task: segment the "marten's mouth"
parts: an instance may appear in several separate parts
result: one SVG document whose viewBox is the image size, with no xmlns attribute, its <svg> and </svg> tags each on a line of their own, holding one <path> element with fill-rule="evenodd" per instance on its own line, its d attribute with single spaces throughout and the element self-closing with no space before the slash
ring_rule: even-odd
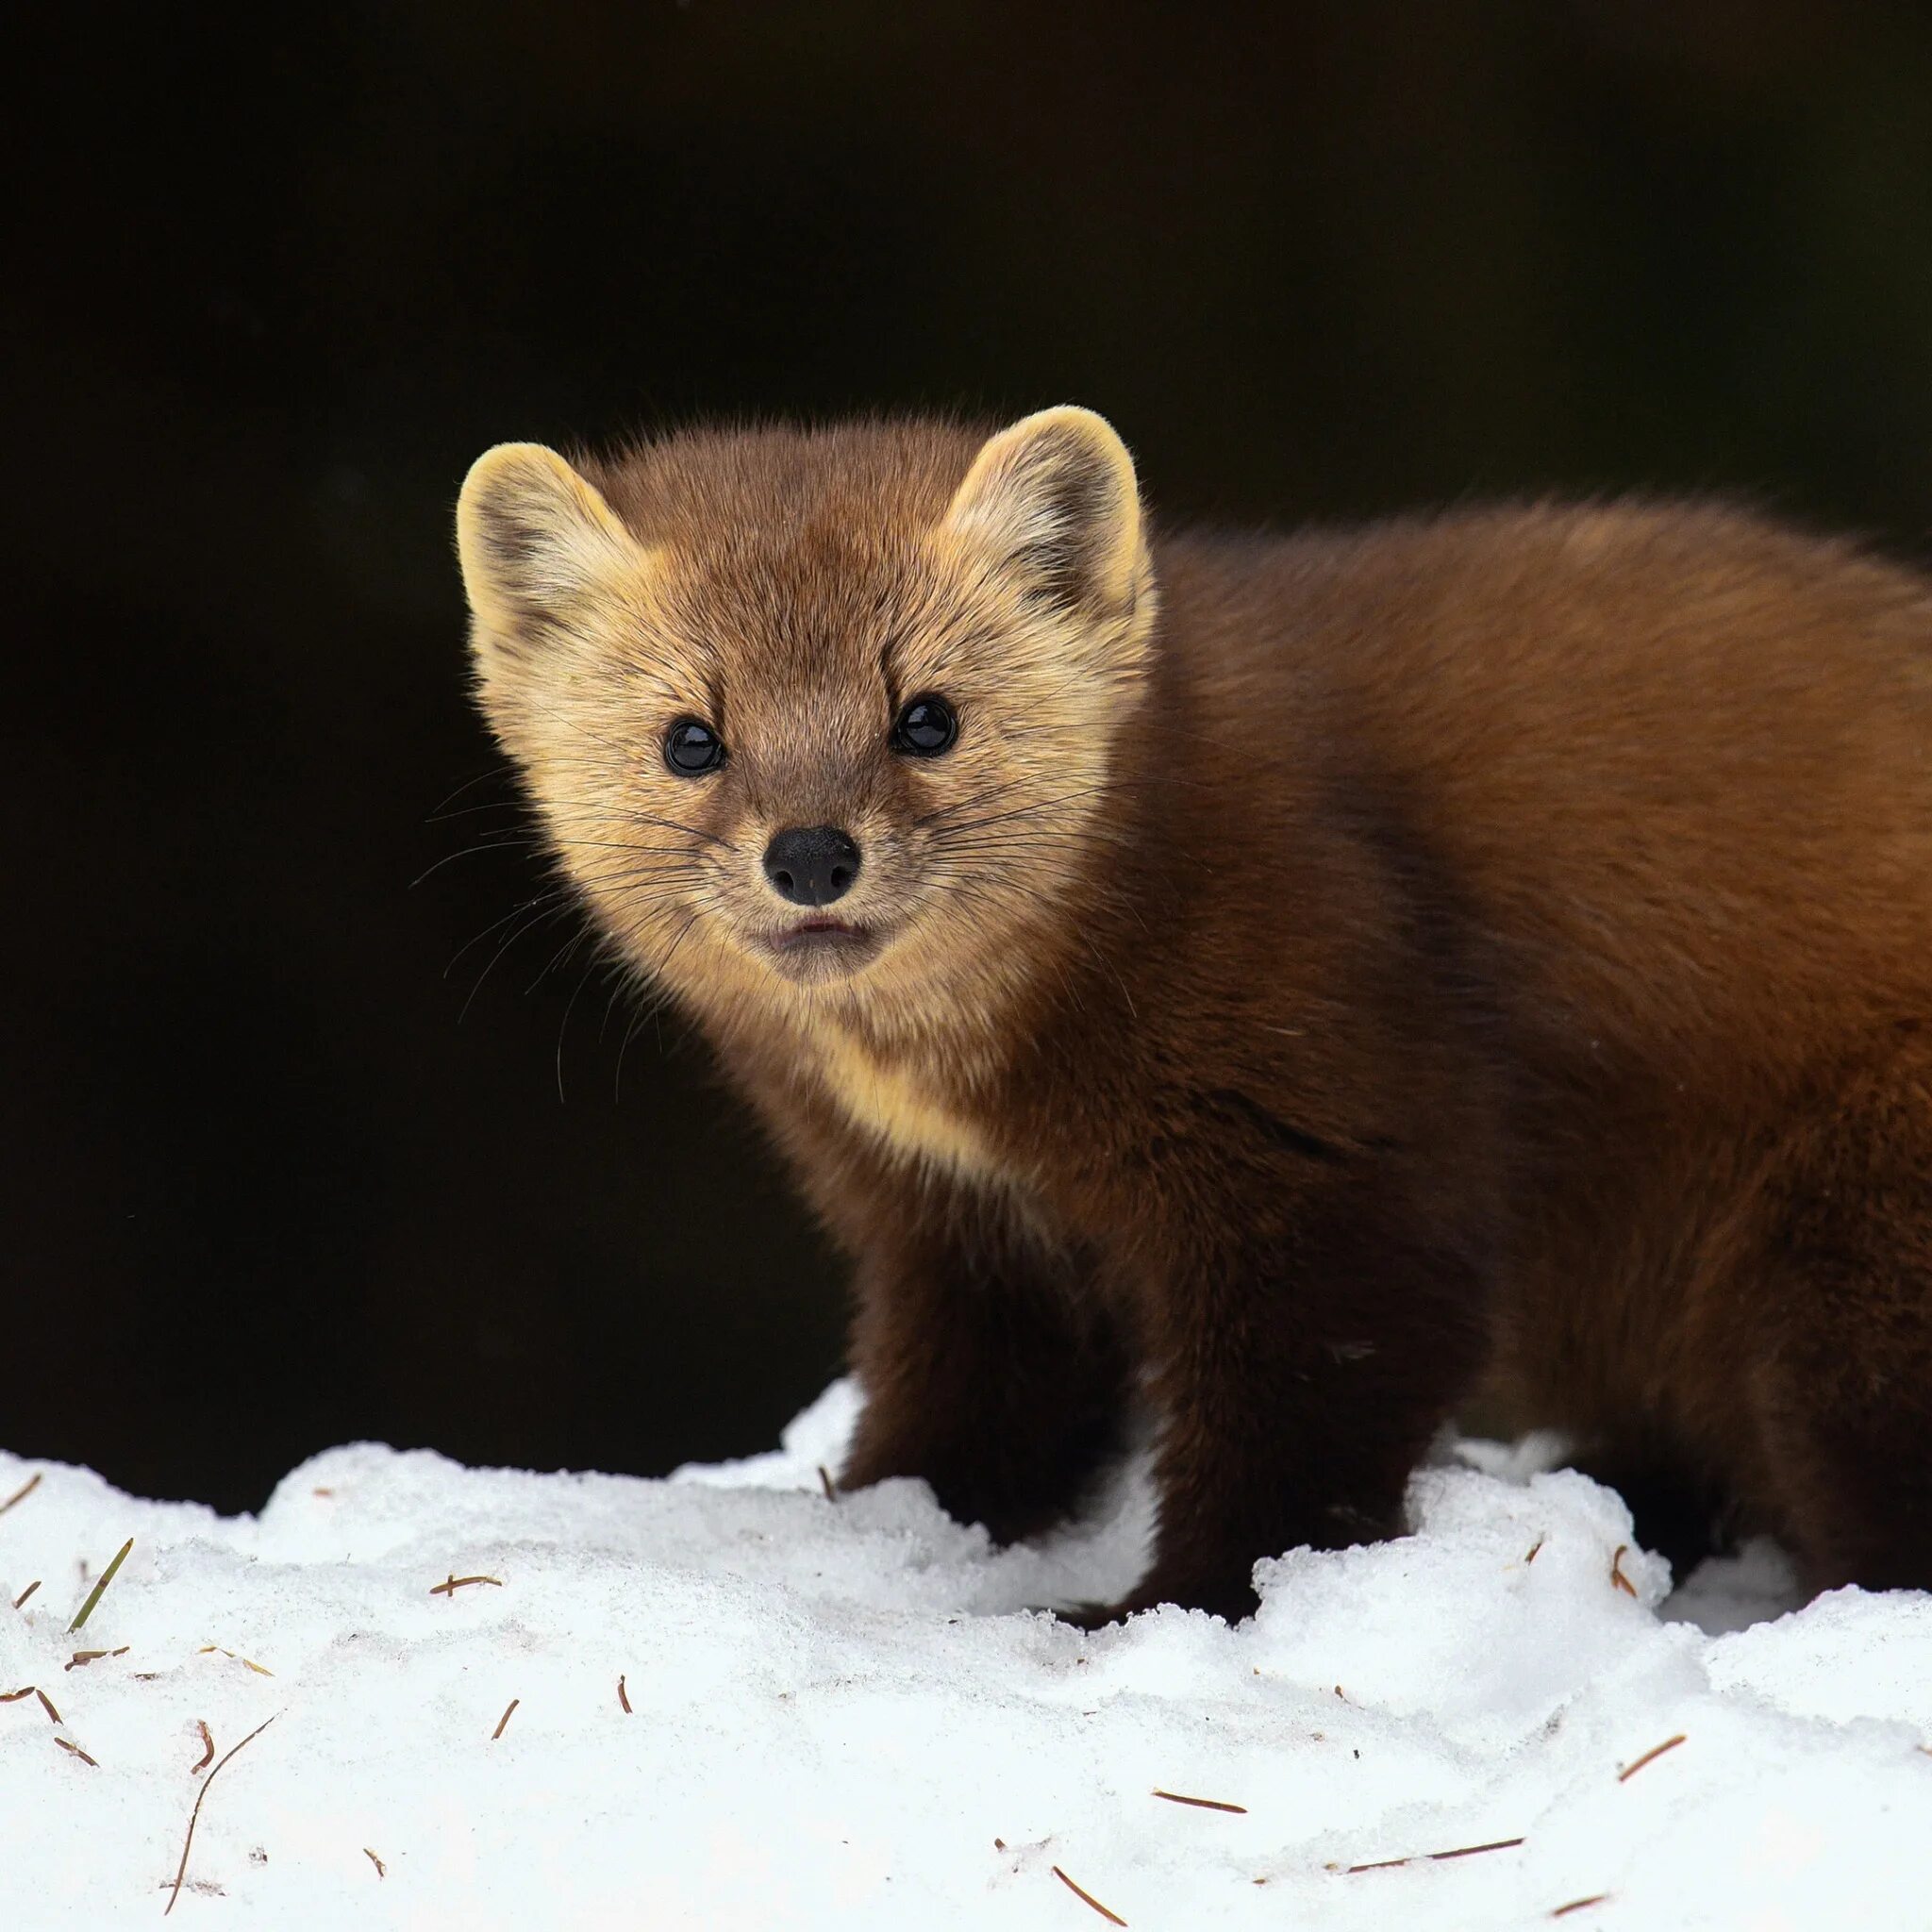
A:
<svg viewBox="0 0 1932 1932">
<path fill-rule="evenodd" d="M 831 918 L 811 918 L 770 935 L 768 942 L 776 952 L 785 952 L 799 948 L 856 941 L 870 941 L 871 936 L 862 926 Z"/>
<path fill-rule="evenodd" d="M 881 934 L 875 929 L 830 917 L 811 917 L 763 935 L 762 942 L 775 970 L 788 978 L 803 983 L 840 978 L 858 971 L 871 959 L 881 944 Z"/>
</svg>

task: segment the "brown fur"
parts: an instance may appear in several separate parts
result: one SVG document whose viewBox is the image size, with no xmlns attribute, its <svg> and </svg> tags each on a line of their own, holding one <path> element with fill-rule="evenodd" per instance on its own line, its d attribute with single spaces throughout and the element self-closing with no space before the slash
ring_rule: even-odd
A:
<svg viewBox="0 0 1932 1932">
<path fill-rule="evenodd" d="M 952 1511 L 1010 1539 L 1067 1510 L 1141 1393 L 1158 1415 L 1158 1546 L 1126 1609 L 1165 1600 L 1243 1612 L 1255 1557 L 1391 1533 L 1408 1474 L 1443 1421 L 1480 1391 L 1516 1422 L 1566 1428 L 1612 1474 L 1683 1469 L 1791 1541 L 1812 1584 L 1932 1585 L 1932 584 L 1904 569 L 1730 509 L 1703 506 L 1492 508 L 1285 539 L 1145 534 L 1125 454 L 1099 418 L 1056 410 L 994 439 L 926 422 L 683 436 L 573 472 L 547 452 L 511 445 L 478 462 L 459 513 L 483 705 L 595 917 L 699 1022 L 857 1268 L 853 1361 L 868 1399 L 844 1481 L 924 1476 Z M 869 950 L 780 972 L 761 937 L 790 915 L 758 871 L 774 830 L 841 825 L 865 854 L 848 905 Z M 959 742 L 932 760 L 894 756 L 888 734 L 902 702 L 937 690 L 958 708 Z M 714 724 L 732 761 L 697 781 L 665 770 L 659 735 L 686 713 Z"/>
</svg>

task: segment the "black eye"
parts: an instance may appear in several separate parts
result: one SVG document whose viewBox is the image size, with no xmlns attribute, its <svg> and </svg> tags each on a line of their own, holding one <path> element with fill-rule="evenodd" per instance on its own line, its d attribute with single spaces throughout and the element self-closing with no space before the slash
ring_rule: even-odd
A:
<svg viewBox="0 0 1932 1932">
<path fill-rule="evenodd" d="M 685 719 L 673 724 L 664 734 L 663 746 L 665 761 L 672 770 L 681 775 L 695 776 L 720 768 L 725 760 L 725 751 L 722 741 L 709 726 L 695 719 Z"/>
<path fill-rule="evenodd" d="M 944 697 L 928 695 L 912 700 L 901 712 L 892 731 L 893 747 L 904 754 L 931 758 L 946 751 L 958 736 L 958 719 Z"/>
</svg>

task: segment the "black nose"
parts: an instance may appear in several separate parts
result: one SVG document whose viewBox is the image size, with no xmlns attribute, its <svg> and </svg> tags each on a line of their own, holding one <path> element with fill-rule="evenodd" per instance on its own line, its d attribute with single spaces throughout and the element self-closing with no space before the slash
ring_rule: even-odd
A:
<svg viewBox="0 0 1932 1932">
<path fill-rule="evenodd" d="M 832 826 L 783 829 L 773 838 L 763 858 L 764 872 L 774 889 L 788 901 L 804 906 L 821 906 L 839 899 L 849 890 L 860 868 L 860 852 L 847 833 Z"/>
</svg>

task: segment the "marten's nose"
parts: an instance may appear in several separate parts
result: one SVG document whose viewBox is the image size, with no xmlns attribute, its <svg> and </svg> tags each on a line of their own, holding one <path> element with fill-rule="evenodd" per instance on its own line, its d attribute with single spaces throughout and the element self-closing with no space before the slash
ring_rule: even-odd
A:
<svg viewBox="0 0 1932 1932">
<path fill-rule="evenodd" d="M 859 848 L 843 830 L 828 826 L 780 830 L 770 841 L 763 858 L 764 873 L 775 890 L 790 902 L 805 906 L 822 906 L 840 899 L 850 888 L 861 865 Z"/>
</svg>

